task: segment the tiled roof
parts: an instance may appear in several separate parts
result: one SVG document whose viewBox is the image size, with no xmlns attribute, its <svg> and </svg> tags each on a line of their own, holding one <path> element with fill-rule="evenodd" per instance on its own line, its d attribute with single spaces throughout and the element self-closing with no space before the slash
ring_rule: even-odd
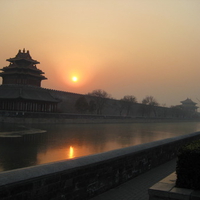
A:
<svg viewBox="0 0 200 200">
<path fill-rule="evenodd" d="M 183 104 L 194 104 L 194 105 L 198 103 L 193 102 L 191 99 L 187 98 L 186 100 L 180 102 Z"/>
<path fill-rule="evenodd" d="M 59 102 L 59 101 L 52 97 L 50 93 L 47 91 L 40 88 L 36 88 L 27 86 L 17 85 L 1 85 L 0 88 L 0 99 L 16 99 L 21 98 L 27 100 L 33 100 L 49 102 Z"/>
<path fill-rule="evenodd" d="M 13 58 L 7 59 L 7 61 L 12 62 L 18 60 L 26 60 L 30 62 L 35 64 L 39 64 L 40 63 L 36 60 L 33 60 L 29 53 L 29 51 L 25 52 L 25 49 L 24 48 L 23 51 L 19 50 L 18 54 Z"/>
</svg>

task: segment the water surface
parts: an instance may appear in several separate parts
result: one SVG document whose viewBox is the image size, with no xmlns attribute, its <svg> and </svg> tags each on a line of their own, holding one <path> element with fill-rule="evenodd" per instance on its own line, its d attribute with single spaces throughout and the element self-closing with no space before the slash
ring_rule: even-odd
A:
<svg viewBox="0 0 200 200">
<path fill-rule="evenodd" d="M 0 171 L 8 170 L 30 166 L 62 160 L 89 155 L 126 147 L 168 138 L 190 133 L 195 132 L 200 130 L 200 122 L 179 122 L 177 123 L 139 123 L 105 124 L 80 124 L 40 125 L 35 125 L 24 127 L 22 128 L 25 129 L 32 128 L 46 130 L 46 132 L 41 131 L 40 133 L 34 134 L 26 134 L 18 135 L 18 137 L 4 137 L 2 133 L 15 131 L 20 128 L 18 125 L 9 125 L 11 126 L 0 125 Z"/>
</svg>

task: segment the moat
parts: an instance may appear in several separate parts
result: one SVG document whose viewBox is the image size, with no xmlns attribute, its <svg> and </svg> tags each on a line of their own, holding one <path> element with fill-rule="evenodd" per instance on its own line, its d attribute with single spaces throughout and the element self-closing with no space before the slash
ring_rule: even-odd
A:
<svg viewBox="0 0 200 200">
<path fill-rule="evenodd" d="M 84 156 L 126 147 L 150 142 L 176 136 L 192 133 L 200 130 L 200 122 L 175 122 L 173 123 L 132 123 L 110 124 L 70 124 L 50 125 L 52 124 L 44 125 L 27 125 L 27 127 L 12 124 L 12 125 L 0 124 L 0 171 L 3 171 L 32 166 L 52 162 Z M 19 130 L 23 130 L 24 134 L 15 133 Z M 34 131 L 30 132 L 30 130 L 40 130 L 38 131 Z M 6 134 L 4 133 L 14 133 L 12 134 Z M 26 130 L 29 130 L 26 135 Z"/>
</svg>

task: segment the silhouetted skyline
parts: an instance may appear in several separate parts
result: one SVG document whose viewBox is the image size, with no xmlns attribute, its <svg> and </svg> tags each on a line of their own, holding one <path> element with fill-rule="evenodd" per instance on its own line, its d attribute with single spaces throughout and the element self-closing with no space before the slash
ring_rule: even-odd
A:
<svg viewBox="0 0 200 200">
<path fill-rule="evenodd" d="M 152 95 L 161 105 L 166 104 L 167 106 L 180 104 L 180 101 L 190 98 L 194 101 L 198 103 L 200 98 L 199 85 L 200 63 L 200 41 L 199 37 L 200 33 L 200 12 L 199 14 L 200 0 L 195 0 L 191 1 L 185 0 L 180 1 L 168 0 L 158 1 L 160 0 L 108 0 L 104 1 L 76 0 L 72 1 L 52 0 L 32 1 L 18 0 L 0 1 L 0 15 L 2 20 L 0 22 L 1 38 L 0 69 L 10 64 L 5 60 L 15 56 L 19 49 L 25 49 L 30 51 L 32 58 L 41 62 L 38 66 L 45 74 L 48 80 L 42 82 L 42 87 L 84 94 L 90 92 L 95 89 L 102 89 L 111 94 L 113 98 L 120 99 L 127 95 L 134 95 L 140 103 L 146 95 Z M 71 77 L 77 77 L 78 80 L 73 82 Z"/>
</svg>

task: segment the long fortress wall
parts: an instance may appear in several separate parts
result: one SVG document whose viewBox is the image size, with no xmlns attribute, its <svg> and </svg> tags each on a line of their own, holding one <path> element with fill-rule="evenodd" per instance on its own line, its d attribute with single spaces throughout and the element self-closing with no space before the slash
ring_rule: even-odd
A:
<svg viewBox="0 0 200 200">
<path fill-rule="evenodd" d="M 75 107 L 76 102 L 80 97 L 84 96 L 89 104 L 91 97 L 87 95 L 73 93 L 65 92 L 54 90 L 48 90 L 53 97 L 60 100 L 60 101 L 58 104 L 58 110 L 59 112 L 70 113 L 78 113 L 78 112 Z M 109 99 L 108 99 L 102 111 L 103 114 L 106 115 L 119 115 L 119 100 Z"/>
<path fill-rule="evenodd" d="M 51 163 L 25 168 L 15 170 L 7 171 L 0 173 L 0 200 L 7 200 L 26 199 L 59 200 L 65 199 L 72 200 L 84 200 L 89 199 L 103 192 L 119 185 L 165 162 L 176 157 L 177 151 L 180 146 L 186 143 L 200 138 L 200 132 L 190 134 L 167 139 L 125 148 L 89 156 Z"/>
<path fill-rule="evenodd" d="M 83 113 L 79 112 L 75 106 L 77 101 L 81 97 L 85 97 L 88 104 L 92 100 L 94 100 L 92 96 L 80 94 L 43 88 L 33 88 L 36 90 L 44 90 L 45 92 L 49 92 L 51 96 L 58 100 L 57 112 L 53 113 L 49 112 L 32 112 L 16 111 L 4 110 L 0 111 L 0 122 L 11 123 L 104 123 L 137 122 L 143 122 L 155 120 L 159 121 L 160 120 L 168 121 L 173 120 L 192 120 L 197 119 L 197 116 L 192 116 L 182 113 L 180 113 L 170 108 L 159 106 L 154 106 L 152 107 L 139 103 L 132 104 L 131 108 L 128 114 L 126 108 L 122 109 L 121 101 L 114 99 L 106 99 L 105 105 L 103 106 L 101 114 L 97 114 L 97 111 L 89 112 L 89 110 Z"/>
<path fill-rule="evenodd" d="M 73 93 L 55 90 L 47 89 L 44 90 L 48 90 L 52 96 L 60 101 L 58 104 L 58 112 L 65 113 L 78 113 L 78 112 L 75 107 L 76 101 L 82 96 L 84 96 L 89 104 L 91 97 L 87 95 Z M 105 115 L 120 115 L 125 116 L 127 115 L 127 111 L 124 109 L 120 114 L 120 100 L 112 99 L 107 99 L 107 100 L 104 107 L 103 106 L 102 114 Z M 167 117 L 168 114 L 171 117 L 170 109 L 165 107 L 156 106 L 156 111 L 159 117 Z M 142 113 L 138 111 L 141 107 L 141 105 L 140 103 L 136 103 L 134 104 L 133 104 L 130 112 L 129 115 L 133 117 L 142 116 Z M 153 112 L 152 115 L 154 115 Z"/>
<path fill-rule="evenodd" d="M 45 101 L 48 108 L 49 105 L 47 100 L 52 99 L 57 100 L 57 110 L 53 104 L 53 109 L 44 108 L 37 112 L 44 112 L 44 111 L 48 113 L 52 111 L 57 113 L 80 114 L 99 114 L 107 116 L 119 116 L 140 117 L 144 117 L 173 118 L 177 118 L 178 114 L 179 116 L 178 118 L 184 117 L 184 114 L 179 113 L 175 112 L 170 108 L 159 106 L 149 106 L 139 103 L 134 103 L 130 106 L 127 106 L 127 102 L 123 102 L 119 100 L 107 98 L 100 99 L 103 100 L 103 106 L 99 106 L 102 102 L 102 100 L 100 104 L 99 102 L 100 98 L 96 98 L 92 96 L 82 94 L 72 93 L 69 92 L 37 87 L 32 86 L 12 85 L 4 85 L 1 89 L 6 90 L 8 94 L 13 93 L 16 87 L 18 92 L 25 89 L 25 98 L 29 99 L 32 98 L 34 99 L 32 95 L 36 95 L 37 99 L 39 98 L 41 102 Z M 22 112 L 27 110 L 27 104 L 22 102 L 18 102 L 17 110 L 14 104 L 17 102 L 9 102 L 3 101 L 2 104 L 6 107 L 2 107 L 2 111 L 9 112 L 9 111 Z M 84 113 L 77 109 L 76 104 L 81 97 L 84 97 L 88 104 L 91 105 L 90 103 L 93 102 L 93 106 L 89 106 L 89 108 Z M 31 112 L 36 112 L 37 108 L 37 104 L 39 100 L 32 102 L 31 107 L 28 112 L 33 111 Z M 31 95 L 26 92 L 30 89 L 34 93 Z M 93 107 L 100 108 L 101 109 L 91 109 Z M 19 104 L 23 104 L 23 108 L 21 105 Z M 15 108 L 16 110 L 12 110 Z M 21 106 L 21 108 L 18 107 Z M 31 108 L 34 107 L 34 109 Z"/>
</svg>

